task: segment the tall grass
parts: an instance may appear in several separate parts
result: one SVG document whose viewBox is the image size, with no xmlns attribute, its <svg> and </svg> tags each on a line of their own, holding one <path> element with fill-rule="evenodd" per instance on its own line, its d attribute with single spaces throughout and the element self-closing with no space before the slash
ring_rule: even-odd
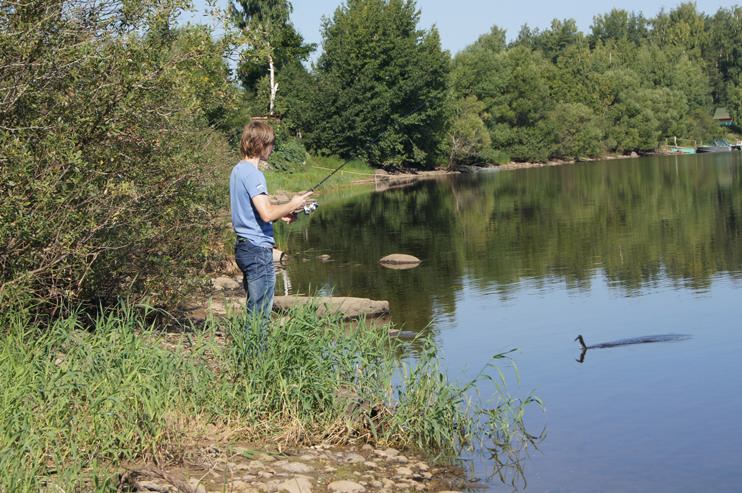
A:
<svg viewBox="0 0 742 493">
<path fill-rule="evenodd" d="M 466 405 L 465 388 L 453 386 L 441 371 L 434 350 L 424 351 L 414 368 L 403 372 L 403 378 L 393 378 L 399 368 L 397 344 L 386 331 L 360 324 L 351 328 L 338 319 L 318 318 L 312 308 L 297 309 L 273 324 L 264 340 L 257 324 L 248 323 L 238 315 L 225 320 L 208 320 L 205 326 L 167 337 L 156 331 L 151 312 L 124 307 L 100 313 L 90 325 L 74 314 L 46 325 L 35 323 L 21 312 L 2 315 L 2 337 L 0 341 L 0 472 L 0 491 L 35 491 L 53 484 L 65 490 L 116 490 L 116 467 L 124 461 L 153 460 L 162 463 L 179 461 L 192 441 L 207 435 L 246 440 L 281 440 L 290 445 L 322 440 L 343 443 L 360 440 L 386 446 L 413 447 L 453 457 L 472 435 L 472 422 Z"/>
</svg>

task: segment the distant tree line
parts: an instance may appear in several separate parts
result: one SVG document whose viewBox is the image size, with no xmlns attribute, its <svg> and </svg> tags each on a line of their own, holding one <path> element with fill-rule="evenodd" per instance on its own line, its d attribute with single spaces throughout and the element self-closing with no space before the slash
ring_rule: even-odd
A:
<svg viewBox="0 0 742 493">
<path fill-rule="evenodd" d="M 524 26 L 513 41 L 508 44 L 505 31 L 496 26 L 453 58 L 441 49 L 438 31 L 418 29 L 419 12 L 413 0 L 346 0 L 323 25 L 323 51 L 310 70 L 302 64 L 309 52 L 293 48 L 294 60 L 284 60 L 277 76 L 280 83 L 277 107 L 288 127 L 304 136 L 304 143 L 314 152 L 360 157 L 376 165 L 413 165 L 515 161 L 543 161 L 554 158 L 596 157 L 609 152 L 652 151 L 664 138 L 710 139 L 724 134 L 712 117 L 715 106 L 726 106 L 738 121 L 742 118 L 742 8 L 719 9 L 712 17 L 698 11 L 690 2 L 652 18 L 618 9 L 595 17 L 589 33 L 579 32 L 573 19 L 555 20 L 543 31 Z M 250 60 L 240 65 L 241 80 L 255 108 L 266 108 L 267 83 Z M 234 11 L 255 12 L 256 5 L 285 12 L 292 10 L 289 1 L 241 0 Z M 301 46 L 294 30 L 287 45 Z M 287 16 L 283 16 L 285 26 L 291 26 Z"/>
</svg>

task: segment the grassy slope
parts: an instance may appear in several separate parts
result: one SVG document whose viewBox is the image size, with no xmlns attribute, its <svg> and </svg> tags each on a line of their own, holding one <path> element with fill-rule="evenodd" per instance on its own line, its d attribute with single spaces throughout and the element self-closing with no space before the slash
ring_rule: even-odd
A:
<svg viewBox="0 0 742 493">
<path fill-rule="evenodd" d="M 91 326 L 84 327 L 75 315 L 42 326 L 18 314 L 5 316 L 0 347 L 0 466 L 0 491 L 38 491 L 43 484 L 54 484 L 65 490 L 116 490 L 115 467 L 123 461 L 182 456 L 184 446 L 207 427 L 216 428 L 243 440 L 282 440 L 288 444 L 330 439 L 340 443 L 359 440 L 401 447 L 414 447 L 433 453 L 455 454 L 459 446 L 467 441 L 471 426 L 462 389 L 448 383 L 431 348 L 401 379 L 392 380 L 393 372 L 400 367 L 397 344 L 389 338 L 388 331 L 363 326 L 351 331 L 339 319 L 318 319 L 311 309 L 298 310 L 273 325 L 264 347 L 260 350 L 257 328 L 238 317 L 210 321 L 205 328 L 190 329 L 168 348 L 146 314 L 126 307 L 99 316 Z"/>
</svg>

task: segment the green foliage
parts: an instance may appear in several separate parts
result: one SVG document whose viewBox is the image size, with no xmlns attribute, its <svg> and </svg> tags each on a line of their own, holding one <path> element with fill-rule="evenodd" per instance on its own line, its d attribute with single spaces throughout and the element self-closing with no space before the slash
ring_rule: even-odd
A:
<svg viewBox="0 0 742 493">
<path fill-rule="evenodd" d="M 558 157 L 577 159 L 581 157 L 595 157 L 600 155 L 602 151 L 603 123 L 588 106 L 580 103 L 561 103 L 547 116 L 556 135 L 556 145 L 551 154 Z"/>
<path fill-rule="evenodd" d="M 707 35 L 705 26 L 706 16 L 698 11 L 695 3 L 685 2 L 669 12 L 661 11 L 652 21 L 653 28 L 650 37 L 659 47 L 678 47 L 695 59 L 700 57 L 702 47 L 706 42 Z"/>
<path fill-rule="evenodd" d="M 331 19 L 327 19 L 323 27 L 324 51 L 316 66 L 317 88 L 312 111 L 310 131 L 306 135 L 309 145 L 316 150 L 346 158 L 358 157 L 376 165 L 430 165 L 444 130 L 448 55 L 441 51 L 437 30 L 424 31 L 417 28 L 419 14 L 413 0 L 350 0 L 338 8 Z"/>
<path fill-rule="evenodd" d="M 714 16 L 706 19 L 706 27 L 708 34 L 703 51 L 703 55 L 711 81 L 715 101 L 729 106 L 733 104 L 733 100 L 729 98 L 727 90 L 728 84 L 735 84 L 742 80 L 742 7 L 736 6 L 726 9 L 719 9 Z"/>
<path fill-rule="evenodd" d="M 201 331 L 191 327 L 179 337 L 164 341 L 150 320 L 157 314 L 144 307 L 125 306 L 98 314 L 90 330 L 84 330 L 82 313 L 73 313 L 48 325 L 34 323 L 29 312 L 2 312 L 0 349 L 0 491 L 27 492 L 58 488 L 67 491 L 115 491 L 122 462 L 177 456 L 207 427 L 227 430 L 243 439 L 270 440 L 280 437 L 290 443 L 332 436 L 336 441 L 368 440 L 383 446 L 417 446 L 424 454 L 452 456 L 470 439 L 472 428 L 464 393 L 469 389 L 448 383 L 435 353 L 429 351 L 402 382 L 392 377 L 399 364 L 397 343 L 388 336 L 388 328 L 371 327 L 362 322 L 352 329 L 337 319 L 316 317 L 316 307 L 293 310 L 282 324 L 274 324 L 264 339 L 256 324 L 247 323 L 243 317 L 208 321 Z M 228 334 L 228 345 L 216 336 Z"/>
<path fill-rule="evenodd" d="M 641 44 L 647 39 L 649 32 L 648 22 L 641 13 L 631 13 L 622 9 L 612 9 L 608 14 L 595 16 L 591 28 L 591 33 L 589 37 L 592 46 L 610 41 L 628 41 L 637 46 Z"/>
<path fill-rule="evenodd" d="M 306 163 L 307 157 L 307 152 L 300 140 L 290 135 L 281 125 L 276 128 L 276 144 L 274 150 L 269 159 L 272 168 L 278 171 L 289 173 L 293 173 L 302 169 Z"/>
<path fill-rule="evenodd" d="M 315 83 L 313 75 L 298 60 L 285 66 L 277 75 L 277 80 L 280 87 L 281 95 L 276 102 L 276 112 L 281 116 L 283 125 L 294 134 L 301 134 L 303 130 L 311 126 L 312 101 L 314 97 Z M 262 91 L 267 87 L 267 83 L 259 85 Z M 266 96 L 260 95 L 257 100 L 264 100 Z"/>
<path fill-rule="evenodd" d="M 222 137 L 207 127 L 230 102 L 228 82 L 220 79 L 225 70 L 206 33 L 197 29 L 180 31 L 169 28 L 179 2 L 94 2 L 8 1 L 0 11 L 0 93 L 5 95 L 0 103 L 0 207 L 0 291 L 26 290 L 48 301 L 149 295 L 160 301 L 188 288 L 187 274 L 204 263 L 211 219 L 216 202 L 208 187 L 227 153 Z"/>
<path fill-rule="evenodd" d="M 459 100 L 453 103 L 453 111 L 454 115 L 451 122 L 445 143 L 445 148 L 449 157 L 449 168 L 457 163 L 482 162 L 491 156 L 491 139 L 484 120 L 488 117 L 484 111 L 484 104 L 475 97 L 471 96 Z"/>
<path fill-rule="evenodd" d="M 562 20 L 554 19 L 551 24 L 551 28 L 543 31 L 536 29 L 532 29 L 525 25 L 522 28 L 517 39 L 514 43 L 514 46 L 521 46 L 540 51 L 552 62 L 556 62 L 560 55 L 570 46 L 584 41 L 584 35 L 578 31 L 575 19 L 566 19 Z"/>
<path fill-rule="evenodd" d="M 554 20 L 550 29 L 542 31 L 524 26 L 515 42 L 503 47 L 504 32 L 496 28 L 456 56 L 452 67 L 451 84 L 455 99 L 474 97 L 483 103 L 493 148 L 519 161 L 544 161 L 553 157 L 574 157 L 580 154 L 594 155 L 604 152 L 653 151 L 663 139 L 675 137 L 701 141 L 719 135 L 718 125 L 709 118 L 717 104 L 734 107 L 735 82 L 740 57 L 735 57 L 739 43 L 733 43 L 742 28 L 742 9 L 719 10 L 713 18 L 698 12 L 694 4 L 686 3 L 669 12 L 661 12 L 655 19 L 645 19 L 642 15 L 614 9 L 608 14 L 595 17 L 591 34 L 586 38 L 577 31 L 573 21 Z"/>
<path fill-rule="evenodd" d="M 179 68 L 178 89 L 184 92 L 184 97 L 191 101 L 193 106 L 192 111 L 203 114 L 211 127 L 226 132 L 230 129 L 229 119 L 237 109 L 239 96 L 237 88 L 230 83 L 229 69 L 223 60 L 229 47 L 225 38 L 215 41 L 207 28 L 197 25 L 178 29 L 174 34 L 173 44 L 171 48 L 172 56 L 184 56 L 190 59 L 188 63 L 183 63 Z"/>
<path fill-rule="evenodd" d="M 313 50 L 315 45 L 305 44 L 302 37 L 296 30 L 290 20 L 290 15 L 293 9 L 291 3 L 286 0 L 230 0 L 229 9 L 234 23 L 248 34 L 250 42 L 250 50 L 246 54 L 246 59 L 241 64 L 238 70 L 242 81 L 246 88 L 254 87 L 257 80 L 268 74 L 268 67 L 263 58 L 266 53 L 270 52 L 278 69 L 297 60 L 305 60 Z"/>
<path fill-rule="evenodd" d="M 247 44 L 247 48 L 242 54 L 242 59 L 238 67 L 238 77 L 249 94 L 257 99 L 260 114 L 268 113 L 270 106 L 270 90 L 266 93 L 258 90 L 260 86 L 268 84 L 271 70 L 279 73 L 284 66 L 295 64 L 306 59 L 315 48 L 313 44 L 305 44 L 303 38 L 296 30 L 289 19 L 293 8 L 289 0 L 229 0 L 229 12 L 233 22 L 242 33 L 243 41 Z"/>
<path fill-rule="evenodd" d="M 729 110 L 738 126 L 742 126 L 742 77 L 735 83 L 730 83 L 728 87 L 728 94 L 727 98 L 729 102 Z"/>
</svg>

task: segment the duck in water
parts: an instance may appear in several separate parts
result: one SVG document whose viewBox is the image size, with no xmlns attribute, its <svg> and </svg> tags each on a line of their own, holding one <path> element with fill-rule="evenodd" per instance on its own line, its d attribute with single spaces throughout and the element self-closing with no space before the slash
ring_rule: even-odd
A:
<svg viewBox="0 0 742 493">
<path fill-rule="evenodd" d="M 610 348 L 629 345 L 663 342 L 675 342 L 689 339 L 691 336 L 683 334 L 663 334 L 659 335 L 655 335 L 630 338 L 607 342 L 597 344 L 587 345 L 582 335 L 578 335 L 574 341 L 578 341 L 581 347 L 581 353 L 577 361 L 582 363 L 588 349 L 593 349 Z"/>
</svg>

